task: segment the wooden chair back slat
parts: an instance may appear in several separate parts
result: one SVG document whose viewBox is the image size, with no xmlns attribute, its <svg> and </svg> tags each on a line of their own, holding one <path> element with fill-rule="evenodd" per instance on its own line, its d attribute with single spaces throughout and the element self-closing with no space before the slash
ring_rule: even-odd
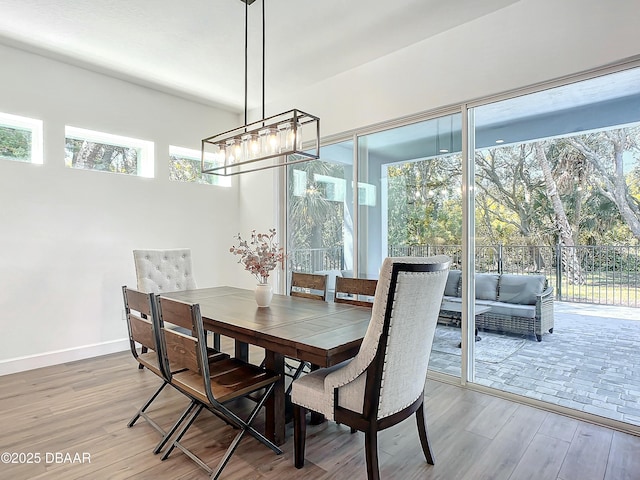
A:
<svg viewBox="0 0 640 480">
<path fill-rule="evenodd" d="M 312 274 L 297 272 L 292 272 L 290 295 L 299 297 L 322 300 L 326 300 L 326 295 L 327 275 Z"/>
<path fill-rule="evenodd" d="M 194 372 L 200 372 L 200 364 L 198 356 L 198 339 L 163 327 L 162 330 L 164 336 L 165 342 L 166 355 L 173 370 L 186 368 Z M 167 318 L 166 321 L 171 321 L 171 318 Z"/>
<path fill-rule="evenodd" d="M 128 306 L 130 310 L 135 311 L 150 318 L 152 314 L 150 308 L 149 295 L 145 293 L 136 290 L 128 289 L 126 293 Z"/>
<path fill-rule="evenodd" d="M 161 359 L 158 332 L 156 306 L 156 298 L 154 294 L 142 292 L 123 286 L 122 289 L 131 353 L 139 363 L 139 368 L 147 367 L 159 376 L 166 380 L 165 367 Z M 140 353 L 136 345 L 142 345 Z M 152 351 L 156 353 L 146 353 Z"/>
<path fill-rule="evenodd" d="M 361 306 L 372 307 L 378 280 L 341 277 L 336 277 L 336 283 L 334 299 L 334 303 L 346 303 Z M 358 296 L 366 296 L 371 298 L 370 302 Z M 351 297 L 344 297 L 345 294 L 353 296 Z"/>
<path fill-rule="evenodd" d="M 189 304 L 176 301 L 167 301 L 164 299 L 160 298 L 160 303 L 162 311 L 162 316 L 165 323 L 167 322 L 184 328 L 193 332 L 193 320 L 191 308 Z"/>
<path fill-rule="evenodd" d="M 153 329 L 152 322 L 147 319 L 144 319 L 134 314 L 130 313 L 128 319 L 129 321 L 132 339 L 139 344 L 151 350 L 157 350 L 155 337 Z"/>
</svg>

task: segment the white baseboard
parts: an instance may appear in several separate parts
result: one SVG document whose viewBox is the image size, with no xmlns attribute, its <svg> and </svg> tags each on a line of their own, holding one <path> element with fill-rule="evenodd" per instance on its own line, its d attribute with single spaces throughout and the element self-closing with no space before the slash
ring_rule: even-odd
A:
<svg viewBox="0 0 640 480">
<path fill-rule="evenodd" d="M 19 357 L 0 361 L 0 376 L 59 364 L 118 352 L 130 349 L 128 338 L 125 338 L 108 342 L 77 347 L 27 356 Z"/>
</svg>

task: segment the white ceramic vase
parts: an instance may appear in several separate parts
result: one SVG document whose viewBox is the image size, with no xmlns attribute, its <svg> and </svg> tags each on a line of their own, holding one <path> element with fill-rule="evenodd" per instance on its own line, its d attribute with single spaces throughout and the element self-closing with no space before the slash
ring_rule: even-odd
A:
<svg viewBox="0 0 640 480">
<path fill-rule="evenodd" d="M 258 307 L 269 307 L 273 296 L 273 293 L 271 285 L 267 283 L 262 284 L 257 284 L 255 291 L 255 299 Z"/>
</svg>

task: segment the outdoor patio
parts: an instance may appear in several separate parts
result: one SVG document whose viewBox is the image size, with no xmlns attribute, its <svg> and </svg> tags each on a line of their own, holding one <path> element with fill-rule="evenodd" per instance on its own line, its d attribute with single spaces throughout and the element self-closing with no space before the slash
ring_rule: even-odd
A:
<svg viewBox="0 0 640 480">
<path fill-rule="evenodd" d="M 640 426 L 640 309 L 634 308 L 564 302 L 556 302 L 554 306 L 555 325 L 553 334 L 545 334 L 542 342 L 537 342 L 534 336 L 526 337 L 480 331 L 481 340 L 476 343 L 476 367 L 475 382 L 490 387 Z M 460 330 L 439 325 L 430 362 L 431 370 L 460 377 L 460 351 L 457 347 L 460 337 Z"/>
</svg>

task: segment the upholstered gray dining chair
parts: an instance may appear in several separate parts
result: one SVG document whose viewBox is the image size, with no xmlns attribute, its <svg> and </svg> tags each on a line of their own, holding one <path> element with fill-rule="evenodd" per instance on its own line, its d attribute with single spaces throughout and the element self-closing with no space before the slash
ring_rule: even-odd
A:
<svg viewBox="0 0 640 480">
<path fill-rule="evenodd" d="M 415 413 L 422 448 L 428 464 L 435 462 L 427 438 L 427 429 L 424 416 L 424 391 L 428 364 L 440 306 L 450 263 L 449 256 L 435 256 L 426 258 L 413 257 L 387 258 L 383 262 L 374 301 L 371 320 L 357 356 L 334 367 L 316 370 L 294 381 L 292 389 L 292 401 L 294 405 L 294 460 L 296 468 L 302 468 L 304 464 L 306 425 L 305 415 L 307 410 L 320 413 L 329 419 L 365 433 L 365 454 L 369 480 L 379 478 L 377 451 L 377 432 L 400 422 Z"/>
</svg>

